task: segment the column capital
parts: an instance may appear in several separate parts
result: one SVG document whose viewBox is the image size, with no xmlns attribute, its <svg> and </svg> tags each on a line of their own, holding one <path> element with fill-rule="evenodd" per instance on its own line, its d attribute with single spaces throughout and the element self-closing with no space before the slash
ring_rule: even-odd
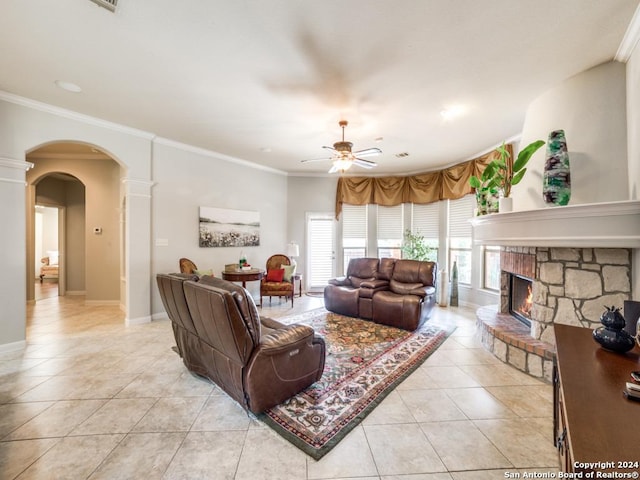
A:
<svg viewBox="0 0 640 480">
<path fill-rule="evenodd" d="M 122 184 L 126 187 L 126 195 L 129 196 L 151 197 L 151 189 L 155 184 L 155 182 L 148 180 L 137 178 L 130 178 L 126 177 L 121 179 Z"/>
</svg>

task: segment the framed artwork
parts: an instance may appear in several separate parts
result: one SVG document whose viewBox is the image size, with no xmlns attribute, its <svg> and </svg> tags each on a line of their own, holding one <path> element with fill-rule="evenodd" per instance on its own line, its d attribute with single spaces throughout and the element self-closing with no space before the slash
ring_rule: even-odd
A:
<svg viewBox="0 0 640 480">
<path fill-rule="evenodd" d="M 247 211 L 201 206 L 199 209 L 199 247 L 235 247 L 260 246 L 260 219 L 259 212 L 255 211 Z"/>
</svg>

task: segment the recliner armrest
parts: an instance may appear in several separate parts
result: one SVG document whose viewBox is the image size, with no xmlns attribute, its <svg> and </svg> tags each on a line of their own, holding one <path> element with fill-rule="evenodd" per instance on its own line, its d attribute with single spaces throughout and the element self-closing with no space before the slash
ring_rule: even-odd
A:
<svg viewBox="0 0 640 480">
<path fill-rule="evenodd" d="M 296 344 L 306 341 L 313 338 L 315 332 L 311 326 L 299 324 L 295 324 L 282 327 L 266 335 L 262 336 L 259 347 L 260 353 L 268 355 L 276 355 L 295 348 Z"/>
<path fill-rule="evenodd" d="M 435 293 L 435 288 L 432 286 L 424 286 L 422 287 L 413 289 L 407 292 L 407 294 L 416 295 L 421 297 L 425 297 L 427 296 Z"/>
<path fill-rule="evenodd" d="M 280 322 L 269 317 L 260 317 L 260 321 L 263 326 L 272 329 L 276 330 L 285 327 L 286 325 Z"/>
<path fill-rule="evenodd" d="M 389 286 L 389 280 L 375 279 L 373 280 L 369 280 L 363 281 L 360 285 L 360 287 L 374 289 L 381 289 Z"/>
<path fill-rule="evenodd" d="M 328 280 L 328 284 L 338 286 L 352 286 L 351 282 L 349 278 L 342 276 L 344 277 L 339 277 L 330 279 Z"/>
</svg>

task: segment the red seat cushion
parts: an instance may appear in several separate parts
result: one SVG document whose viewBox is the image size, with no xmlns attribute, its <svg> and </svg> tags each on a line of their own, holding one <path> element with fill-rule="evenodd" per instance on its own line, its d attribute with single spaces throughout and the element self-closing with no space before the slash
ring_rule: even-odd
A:
<svg viewBox="0 0 640 480">
<path fill-rule="evenodd" d="M 267 275 L 266 280 L 269 282 L 282 282 L 284 277 L 285 270 L 283 269 L 272 269 L 267 271 Z"/>
</svg>

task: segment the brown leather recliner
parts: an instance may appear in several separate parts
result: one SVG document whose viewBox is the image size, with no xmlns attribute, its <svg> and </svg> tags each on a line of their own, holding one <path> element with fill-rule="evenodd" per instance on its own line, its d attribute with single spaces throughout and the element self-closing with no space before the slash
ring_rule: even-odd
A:
<svg viewBox="0 0 640 480">
<path fill-rule="evenodd" d="M 329 280 L 329 284 L 324 288 L 324 298 L 325 308 L 330 311 L 344 315 L 354 317 L 359 317 L 359 307 L 360 287 L 365 282 L 375 282 L 378 270 L 379 258 L 357 258 L 350 260 L 345 276 L 332 279 Z"/>
<path fill-rule="evenodd" d="M 224 280 L 206 276 L 197 281 L 190 276 L 158 274 L 157 281 L 163 303 L 172 322 L 179 352 L 188 369 L 213 381 L 245 408 L 255 413 L 259 413 L 284 401 L 320 379 L 323 373 L 325 357 L 325 344 L 322 338 L 315 336 L 313 329 L 305 325 L 286 325 L 266 317 L 260 318 L 253 299 L 244 288 Z"/>
<path fill-rule="evenodd" d="M 407 330 L 415 330 L 426 320 L 428 319 L 435 304 L 435 284 L 437 265 L 433 262 L 410 260 L 396 260 L 389 283 L 389 289 L 385 291 L 380 291 L 373 296 L 373 321 Z"/>
</svg>

